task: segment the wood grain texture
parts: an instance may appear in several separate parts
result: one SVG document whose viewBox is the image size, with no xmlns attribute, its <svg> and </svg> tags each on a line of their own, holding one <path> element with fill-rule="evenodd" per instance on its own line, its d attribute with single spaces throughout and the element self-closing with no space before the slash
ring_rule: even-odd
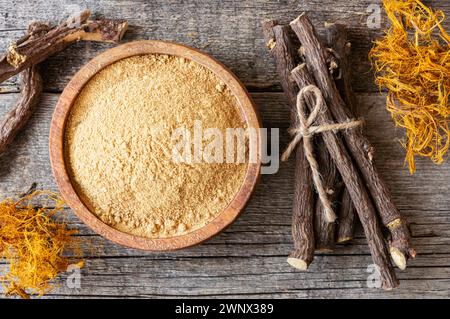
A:
<svg viewBox="0 0 450 319">
<path fill-rule="evenodd" d="M 406 271 L 396 271 L 402 285 L 392 293 L 366 287 L 367 267 L 372 261 L 361 229 L 357 228 L 351 245 L 337 246 L 333 253 L 318 255 L 307 273 L 297 272 L 284 261 L 292 248 L 291 229 L 294 161 L 282 164 L 278 174 L 263 176 L 247 208 L 234 224 L 223 233 L 199 246 L 171 253 L 147 253 L 118 246 L 94 234 L 68 209 L 64 212 L 71 226 L 79 228 L 88 264 L 81 272 L 81 289 L 68 289 L 65 276 L 59 279 L 61 286 L 48 297 L 118 297 L 131 298 L 180 297 L 339 298 L 449 298 L 450 272 L 450 163 L 437 166 L 426 160 L 419 159 L 416 175 L 410 176 L 403 162 L 404 152 L 396 139 L 403 135 L 400 129 L 396 130 L 385 109 L 385 97 L 377 93 L 366 57 L 372 40 L 381 33 L 381 29 L 366 29 L 367 5 L 380 1 L 362 0 L 344 1 L 322 0 L 298 1 L 285 0 L 225 1 L 146 1 L 130 0 L 124 1 L 88 0 L 82 2 L 81 9 L 88 8 L 112 18 L 125 18 L 132 24 L 124 40 L 151 39 L 175 40 L 207 51 L 231 68 L 251 90 L 265 127 L 280 127 L 282 148 L 291 140 L 285 130 L 289 125 L 289 117 L 273 61 L 265 47 L 260 22 L 268 17 L 288 22 L 305 10 L 323 34 L 323 21 L 340 21 L 350 24 L 349 36 L 352 46 L 353 85 L 358 94 L 359 113 L 366 117 L 366 134 L 377 150 L 376 165 L 391 190 L 394 202 L 411 224 L 412 242 L 419 256 L 410 262 Z M 43 188 L 57 190 L 51 174 L 48 151 L 48 135 L 52 113 L 59 94 L 46 93 L 24 131 L 18 135 L 14 145 L 0 159 L 0 196 L 9 196 L 25 191 L 35 181 Z M 4 50 L 10 41 L 23 35 L 30 19 L 59 21 L 64 13 L 74 13 L 80 8 L 75 1 L 61 0 L 49 7 L 47 1 L 0 0 L 0 49 Z M 60 92 L 79 68 L 110 45 L 79 43 L 45 62 L 43 75 L 47 92 Z M 18 94 L 0 94 L 0 115 L 6 114 L 9 105 L 16 101 Z M 427 1 L 450 14 L 450 2 L 443 0 Z M 0 88 L 4 91 L 18 91 L 18 82 L 15 78 Z M 0 272 L 7 265 L 0 261 Z"/>
<path fill-rule="evenodd" d="M 146 298 L 180 296 L 227 298 L 236 297 L 268 297 L 323 298 L 329 297 L 370 298 L 448 298 L 450 281 L 450 190 L 449 185 L 450 163 L 437 166 L 425 160 L 420 160 L 417 174 L 411 177 L 401 161 L 403 150 L 392 136 L 401 135 L 393 127 L 384 106 L 384 97 L 377 94 L 359 94 L 358 98 L 367 116 L 367 134 L 378 149 L 377 164 L 393 192 L 393 196 L 400 209 L 410 222 L 414 245 L 420 253 L 404 272 L 396 271 L 402 285 L 394 293 L 366 288 L 367 266 L 372 262 L 362 230 L 358 228 L 351 245 L 337 246 L 333 253 L 318 255 L 307 273 L 297 272 L 284 261 L 292 248 L 291 225 L 294 161 L 282 164 L 278 174 L 262 176 L 262 180 L 241 217 L 225 232 L 199 246 L 176 252 L 152 254 L 121 247 L 94 234 L 68 209 L 64 212 L 71 226 L 79 228 L 84 245 L 87 262 L 86 268 L 82 270 L 81 289 L 70 289 L 65 285 L 66 275 L 58 281 L 62 286 L 48 297 L 141 297 Z M 41 187 L 57 190 L 51 174 L 47 145 L 50 119 L 59 94 L 45 94 L 43 99 L 29 125 L 17 138 L 17 142 L 0 160 L 0 193 L 6 197 L 26 190 L 36 180 Z M 290 115 L 286 110 L 286 99 L 282 93 L 254 93 L 253 98 L 260 111 L 264 127 L 288 128 Z M 2 94 L 0 98 L 0 114 L 7 111 L 7 106 L 17 98 L 17 94 Z M 289 136 L 282 132 L 281 141 L 283 146 L 289 142 Z"/>
</svg>

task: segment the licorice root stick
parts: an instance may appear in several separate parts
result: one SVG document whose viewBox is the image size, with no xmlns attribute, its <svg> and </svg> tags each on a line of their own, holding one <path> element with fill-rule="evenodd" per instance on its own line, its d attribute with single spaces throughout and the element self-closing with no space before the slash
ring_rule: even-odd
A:
<svg viewBox="0 0 450 319">
<path fill-rule="evenodd" d="M 327 48 L 331 50 L 330 54 L 337 61 L 334 65 L 333 75 L 340 94 L 346 103 L 354 118 L 359 115 L 356 108 L 356 98 L 351 83 L 351 74 L 349 62 L 349 57 L 351 46 L 347 36 L 347 28 L 344 24 L 330 23 L 325 23 L 326 30 Z M 338 223 L 336 227 L 336 243 L 341 244 L 346 243 L 352 240 L 354 235 L 354 230 L 357 219 L 355 209 L 347 189 L 344 187 L 339 195 L 339 199 L 340 204 L 338 212 Z"/>
<path fill-rule="evenodd" d="M 118 43 L 122 38 L 128 27 L 127 21 L 123 20 L 111 20 L 107 19 L 93 20 L 89 20 L 91 14 L 89 10 L 85 10 L 54 27 L 46 26 L 46 30 L 38 37 L 33 37 L 29 35 L 10 45 L 6 53 L 0 57 L 0 83 L 30 66 L 40 63 L 49 57 L 63 50 L 72 43 L 82 40 L 87 41 L 94 41 Z M 41 23 L 41 27 L 45 25 Z"/>
<path fill-rule="evenodd" d="M 292 233 L 294 244 L 294 249 L 291 253 L 288 259 L 288 263 L 294 267 L 301 270 L 306 270 L 313 259 L 315 246 L 313 226 L 314 206 L 313 185 L 309 165 L 304 154 L 303 145 L 299 145 L 296 149 L 295 153 L 295 177 L 292 224 Z M 291 81 L 289 77 L 291 71 L 297 64 L 297 56 L 290 42 L 285 26 L 280 26 L 275 20 L 263 21 L 263 29 L 266 42 L 271 54 L 275 59 L 277 71 L 279 76 L 282 87 L 286 95 L 291 112 L 291 123 L 293 127 L 297 126 L 297 118 L 295 114 L 296 106 L 296 98 L 298 91 L 296 84 Z"/>
<path fill-rule="evenodd" d="M 323 140 L 319 135 L 315 139 L 315 147 L 317 160 L 326 190 L 331 203 L 335 204 L 338 195 L 341 191 L 342 184 L 340 178 L 340 176 Z M 334 250 L 335 239 L 336 223 L 329 223 L 325 217 L 323 205 L 319 198 L 316 198 L 314 221 L 314 228 L 316 252 L 330 252 Z"/>
<path fill-rule="evenodd" d="M 15 107 L 10 110 L 6 115 L 4 115 L 0 122 L 0 156 L 6 150 L 20 130 L 25 126 L 32 114 L 34 109 L 38 103 L 43 89 L 42 80 L 38 71 L 38 66 L 34 65 L 24 70 L 22 73 L 20 98 L 17 102 Z"/>
</svg>

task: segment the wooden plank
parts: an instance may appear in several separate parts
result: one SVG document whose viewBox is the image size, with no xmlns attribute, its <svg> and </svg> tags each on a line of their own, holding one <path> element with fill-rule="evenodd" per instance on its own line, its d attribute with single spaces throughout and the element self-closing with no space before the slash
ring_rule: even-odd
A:
<svg viewBox="0 0 450 319">
<path fill-rule="evenodd" d="M 153 254 L 124 248 L 104 240 L 87 229 L 68 208 L 65 213 L 71 226 L 79 228 L 87 261 L 86 268 L 82 270 L 81 290 L 68 289 L 65 275 L 58 280 L 61 287 L 48 297 L 76 296 L 81 297 L 105 296 L 138 297 L 200 296 L 211 297 L 333 297 L 366 298 L 448 297 L 448 290 L 450 270 L 450 234 L 449 163 L 437 167 L 426 160 L 420 160 L 417 175 L 411 177 L 403 166 L 403 151 L 393 136 L 400 136 L 401 132 L 394 129 L 387 113 L 384 109 L 384 97 L 377 94 L 359 94 L 363 114 L 367 114 L 367 132 L 377 148 L 377 162 L 393 191 L 396 202 L 411 222 L 413 241 L 419 252 L 418 258 L 412 262 L 406 271 L 398 273 L 403 286 L 393 293 L 366 288 L 367 266 L 371 261 L 365 241 L 360 230 L 352 244 L 338 248 L 334 253 L 317 255 L 309 273 L 298 273 L 286 264 L 285 259 L 291 248 L 290 219 L 292 191 L 292 162 L 282 164 L 278 174 L 264 176 L 245 212 L 228 230 L 202 245 L 178 252 Z M 0 160 L 0 195 L 10 196 L 23 191 L 35 180 L 44 188 L 56 190 L 51 173 L 48 157 L 48 131 L 52 113 L 59 94 L 45 94 L 40 105 L 25 131 L 19 135 L 13 146 Z M 260 112 L 265 127 L 282 127 L 282 144 L 287 145 L 288 137 L 284 131 L 288 124 L 287 107 L 282 93 L 254 93 L 253 97 Z M 0 114 L 4 114 L 18 95 L 3 93 L 0 97 Z M 0 270 L 6 266 L 3 261 L 0 266 Z"/>
<path fill-rule="evenodd" d="M 90 295 L 94 294 L 101 295 L 134 296 L 139 295 L 192 296 L 211 296 L 253 294 L 276 294 L 286 292 L 303 292 L 307 290 L 321 290 L 327 297 L 337 297 L 331 292 L 335 289 L 347 289 L 350 298 L 354 289 L 360 289 L 361 297 L 375 295 L 397 297 L 403 295 L 413 287 L 417 292 L 427 290 L 427 296 L 444 295 L 449 283 L 450 268 L 441 265 L 450 262 L 450 255 L 423 259 L 427 266 L 410 267 L 407 272 L 399 274 L 403 286 L 394 293 L 367 288 L 367 265 L 371 263 L 369 255 L 363 258 L 343 257 L 317 257 L 317 261 L 308 273 L 295 272 L 285 261 L 285 257 L 265 257 L 261 258 L 250 256 L 235 258 L 194 258 L 155 260 L 143 257 L 134 260 L 126 258 L 90 259 L 81 273 L 81 289 L 72 289 L 67 286 L 65 275 L 60 280 L 61 285 L 55 293 L 66 295 Z M 438 266 L 433 267 L 433 277 L 428 266 L 438 262 Z M 340 297 L 349 297 L 344 294 Z"/>
<path fill-rule="evenodd" d="M 349 38 L 353 45 L 353 50 L 351 58 L 354 76 L 353 84 L 357 92 L 377 92 L 367 57 L 372 41 L 381 35 L 387 21 L 383 18 L 380 28 L 373 29 L 367 28 L 368 8 L 375 1 L 367 0 L 341 1 L 326 0 L 298 1 L 237 0 L 227 1 L 163 1 L 107 1 L 89 0 L 78 6 L 69 0 L 63 0 L 52 4 L 51 11 L 46 0 L 22 1 L 0 0 L 0 49 L 5 50 L 9 43 L 23 34 L 29 21 L 38 19 L 56 22 L 80 9 L 89 8 L 94 12 L 113 18 L 127 18 L 130 23 L 130 30 L 126 36 L 125 41 L 141 39 L 161 39 L 183 43 L 202 49 L 210 53 L 232 69 L 251 90 L 280 90 L 274 64 L 266 49 L 261 30 L 260 22 L 265 19 L 272 18 L 287 22 L 305 10 L 321 33 L 325 22 L 346 22 L 350 27 Z M 47 91 L 60 92 L 72 76 L 84 64 L 100 52 L 106 49 L 108 45 L 81 42 L 43 63 L 42 67 Z M 444 0 L 432 1 L 433 6 L 450 14 L 450 3 Z M 2 90 L 17 91 L 17 78 L 2 85 Z M 447 30 L 450 24 L 448 19 L 445 23 Z"/>
</svg>

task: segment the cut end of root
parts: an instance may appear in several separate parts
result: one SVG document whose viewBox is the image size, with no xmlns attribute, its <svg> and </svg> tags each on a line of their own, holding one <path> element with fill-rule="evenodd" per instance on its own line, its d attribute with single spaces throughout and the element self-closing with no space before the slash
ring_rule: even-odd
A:
<svg viewBox="0 0 450 319">
<path fill-rule="evenodd" d="M 288 263 L 293 267 L 297 269 L 302 271 L 306 271 L 308 269 L 308 265 L 307 262 L 301 259 L 290 257 L 287 260 Z"/>
<path fill-rule="evenodd" d="M 305 15 L 305 12 L 302 13 L 296 18 L 290 22 L 290 25 L 296 24 L 298 20 L 300 20 L 301 17 Z"/>
<path fill-rule="evenodd" d="M 400 218 L 396 218 L 398 219 L 395 219 L 387 224 L 388 229 L 392 231 L 393 230 L 394 230 L 402 226 L 402 219 Z"/>
<path fill-rule="evenodd" d="M 273 50 L 276 45 L 276 43 L 275 39 L 271 38 L 266 44 L 266 46 L 270 51 Z"/>
<path fill-rule="evenodd" d="M 393 260 L 395 264 L 399 269 L 404 270 L 406 269 L 406 258 L 405 256 L 398 248 L 394 247 L 390 247 L 390 253 Z"/>
<path fill-rule="evenodd" d="M 344 244 L 350 242 L 352 239 L 352 237 L 339 237 L 338 239 L 337 237 L 336 243 L 339 244 Z"/>
<path fill-rule="evenodd" d="M 337 219 L 337 217 L 333 210 L 328 208 L 329 209 L 325 209 L 325 218 L 328 223 L 334 223 Z"/>
<path fill-rule="evenodd" d="M 117 43 L 121 41 L 123 38 L 126 32 L 128 31 L 129 25 L 128 21 L 123 21 L 121 24 L 119 29 L 120 31 L 118 35 Z"/>
</svg>

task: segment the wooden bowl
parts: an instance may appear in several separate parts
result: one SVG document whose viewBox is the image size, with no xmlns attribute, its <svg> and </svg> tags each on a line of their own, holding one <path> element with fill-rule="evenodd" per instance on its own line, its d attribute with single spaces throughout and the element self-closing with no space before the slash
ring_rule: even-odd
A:
<svg viewBox="0 0 450 319">
<path fill-rule="evenodd" d="M 182 57 L 196 62 L 212 71 L 227 85 L 236 97 L 241 108 L 242 114 L 249 127 L 260 128 L 260 122 L 253 103 L 243 84 L 222 64 L 210 56 L 196 49 L 183 45 L 162 41 L 135 41 L 108 50 L 90 61 L 75 75 L 65 88 L 56 106 L 51 123 L 49 145 L 52 170 L 62 196 L 66 202 L 75 212 L 80 219 L 96 232 L 106 238 L 121 245 L 144 250 L 157 251 L 175 250 L 191 246 L 202 242 L 217 234 L 233 222 L 243 209 L 254 189 L 259 177 L 261 161 L 260 150 L 261 137 L 257 129 L 257 163 L 249 163 L 242 186 L 228 207 L 213 220 L 201 228 L 186 234 L 174 237 L 150 239 L 129 234 L 117 230 L 103 222 L 86 207 L 74 189 L 65 164 L 64 147 L 64 133 L 66 121 L 73 103 L 87 82 L 98 72 L 107 66 L 122 59 L 137 55 L 154 54 L 164 54 Z"/>
</svg>

